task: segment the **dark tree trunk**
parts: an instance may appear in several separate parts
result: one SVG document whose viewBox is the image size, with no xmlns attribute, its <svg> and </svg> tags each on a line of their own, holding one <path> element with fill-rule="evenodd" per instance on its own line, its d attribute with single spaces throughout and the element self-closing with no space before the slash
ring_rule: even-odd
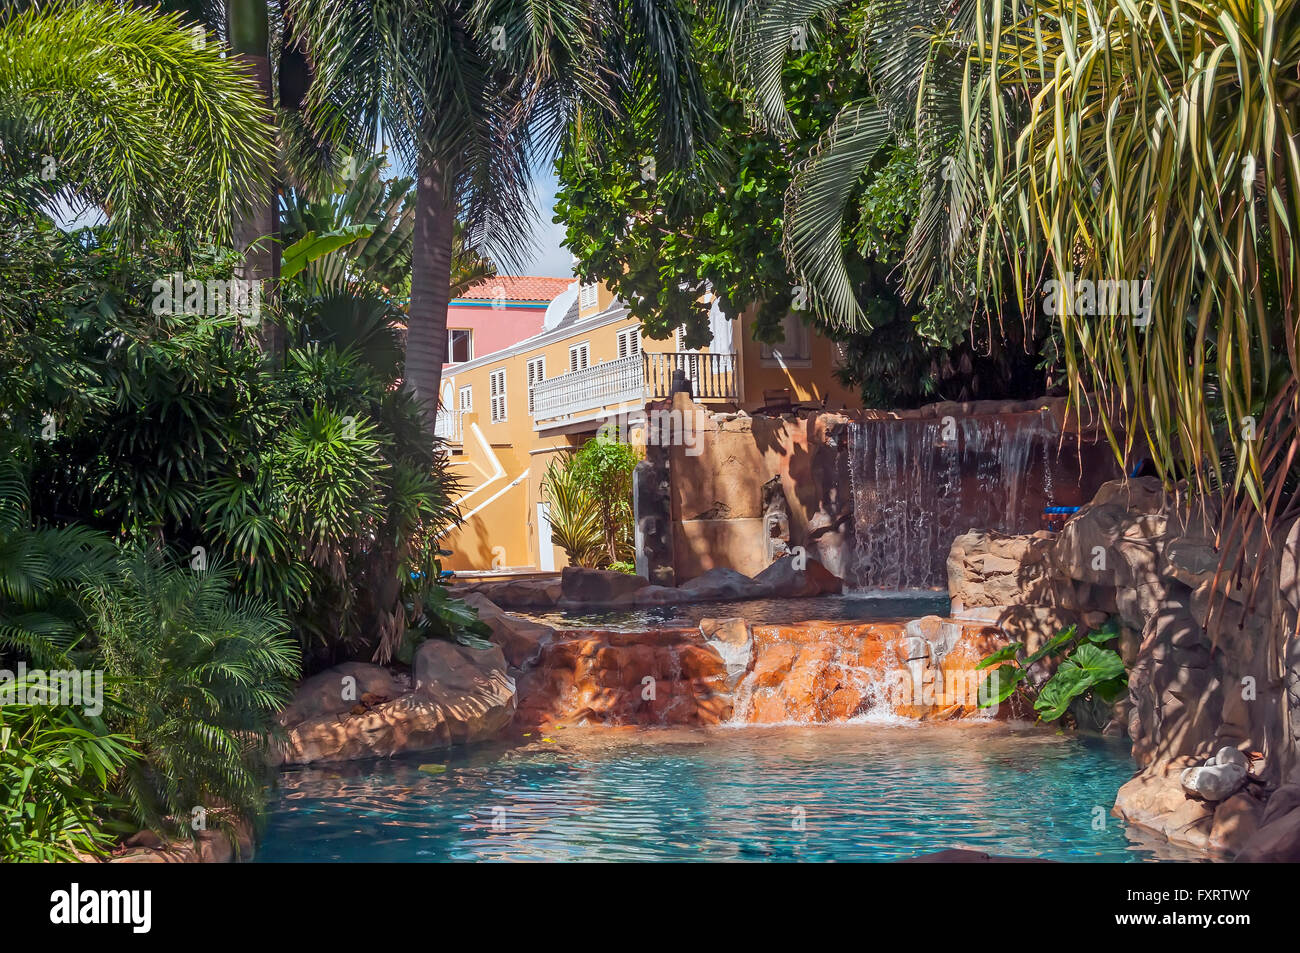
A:
<svg viewBox="0 0 1300 953">
<path fill-rule="evenodd" d="M 411 296 L 409 305 L 404 378 L 406 385 L 421 403 L 425 431 L 432 438 L 434 432 L 443 364 L 446 358 L 447 324 L 455 217 L 456 212 L 451 173 L 443 163 L 421 156 L 418 173 L 413 236 Z"/>
<path fill-rule="evenodd" d="M 280 270 L 278 183 L 269 189 L 265 199 L 246 209 L 234 225 L 235 248 L 245 255 L 237 276 L 245 280 L 263 282 L 263 300 L 266 305 L 273 301 Z M 247 68 L 261 91 L 268 110 L 274 109 L 269 42 L 268 9 L 267 0 L 228 0 L 227 8 L 230 43 L 233 56 Z M 285 345 L 283 330 L 265 311 L 259 335 L 263 349 L 277 366 L 282 364 Z"/>
</svg>

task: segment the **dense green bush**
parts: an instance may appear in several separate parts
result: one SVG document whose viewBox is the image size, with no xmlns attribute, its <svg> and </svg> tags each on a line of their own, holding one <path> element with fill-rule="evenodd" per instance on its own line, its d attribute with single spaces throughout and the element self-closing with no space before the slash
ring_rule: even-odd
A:
<svg viewBox="0 0 1300 953">
<path fill-rule="evenodd" d="M 31 467 L 35 517 L 55 525 L 74 518 L 124 541 L 166 546 L 233 564 L 239 589 L 283 608 L 315 666 L 395 646 L 407 622 L 399 591 L 404 567 L 456 518 L 443 453 L 423 439 L 414 402 L 394 382 L 395 369 L 368 363 L 365 347 L 317 327 L 311 312 L 290 317 L 297 342 L 278 371 L 264 362 L 238 322 L 226 318 L 154 313 L 154 280 L 186 265 L 161 250 L 127 256 L 104 243 L 98 231 L 66 236 L 36 226 L 0 237 L 0 256 L 29 264 L 23 279 L 31 293 L 0 296 L 0 323 L 10 332 L 0 356 L 15 372 L 3 395 L 10 422 L 8 446 Z M 186 270 L 186 275 L 228 277 L 229 261 L 215 249 Z M 391 321 L 367 329 L 369 345 L 381 334 L 395 334 Z"/>
<path fill-rule="evenodd" d="M 97 854 L 108 848 L 124 827 L 105 816 L 115 807 L 124 807 L 110 790 L 120 772 L 138 758 L 127 736 L 107 732 L 102 719 L 85 716 L 72 707 L 4 703 L 0 708 L 0 859 L 7 861 L 73 861 L 80 854 Z"/>
<path fill-rule="evenodd" d="M 156 553 L 137 551 L 123 554 L 111 575 L 85 592 L 88 628 L 94 634 L 96 663 L 102 665 L 120 707 L 114 720 L 139 744 L 144 758 L 127 766 L 122 783 L 140 820 L 153 829 L 183 836 L 196 824 L 229 825 L 237 818 L 256 818 L 261 806 L 266 743 L 273 731 L 275 714 L 288 702 L 300 663 L 298 648 L 288 636 L 288 620 L 265 600 L 234 594 L 234 578 L 229 566 L 210 563 L 200 570 L 168 560 Z"/>
<path fill-rule="evenodd" d="M 632 475 L 639 458 L 635 449 L 626 443 L 599 437 L 589 440 L 574 452 L 552 460 L 543 479 L 543 491 L 551 504 L 552 543 L 563 548 L 572 565 L 594 568 L 609 568 L 630 563 L 633 553 Z"/>
</svg>

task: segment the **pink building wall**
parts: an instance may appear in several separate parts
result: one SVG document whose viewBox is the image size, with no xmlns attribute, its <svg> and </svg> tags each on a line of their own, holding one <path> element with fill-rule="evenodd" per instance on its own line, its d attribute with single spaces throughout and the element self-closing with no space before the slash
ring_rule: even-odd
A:
<svg viewBox="0 0 1300 953">
<path fill-rule="evenodd" d="M 465 294 L 449 303 L 447 323 L 448 330 L 469 329 L 473 335 L 471 360 L 502 350 L 538 333 L 543 329 L 543 320 L 549 303 L 572 283 L 572 279 L 525 276 L 497 276 L 485 280 L 467 290 Z"/>
</svg>

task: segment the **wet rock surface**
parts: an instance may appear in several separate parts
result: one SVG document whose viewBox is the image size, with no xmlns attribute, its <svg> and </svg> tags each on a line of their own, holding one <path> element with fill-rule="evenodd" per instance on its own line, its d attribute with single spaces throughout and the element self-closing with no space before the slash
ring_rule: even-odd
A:
<svg viewBox="0 0 1300 953">
<path fill-rule="evenodd" d="M 985 626 L 930 617 L 922 621 L 853 624 L 817 622 L 788 625 L 752 624 L 741 618 L 704 619 L 698 627 L 637 632 L 582 631 L 561 633 L 545 648 L 537 665 L 519 676 L 520 727 L 568 724 L 663 726 L 712 725 L 728 721 L 756 724 L 841 722 L 866 715 L 931 720 L 995 715 L 978 707 L 978 687 L 983 675 L 974 668 L 980 658 L 1006 643 L 1000 631 Z M 1003 704 L 997 714 L 1012 712 L 1013 704 Z"/>
<path fill-rule="evenodd" d="M 514 679 L 508 675 L 503 648 L 479 649 L 436 639 L 427 641 L 416 650 L 411 680 L 390 672 L 388 683 L 376 672 L 364 671 L 365 685 L 390 684 L 403 690 L 392 697 L 362 691 L 356 662 L 328 670 L 306 680 L 280 719 L 286 735 L 272 753 L 277 764 L 305 764 L 391 756 L 409 752 L 433 750 L 495 737 L 510 724 L 516 706 Z"/>
<path fill-rule="evenodd" d="M 1071 623 L 1088 630 L 1113 617 L 1120 625 L 1119 649 L 1129 672 L 1129 695 L 1115 706 L 1112 728 L 1131 737 L 1139 774 L 1118 792 L 1116 813 L 1175 842 L 1232 855 L 1263 837 L 1262 812 L 1270 794 L 1295 767 L 1300 716 L 1300 650 L 1294 637 L 1299 588 L 1295 568 L 1296 523 L 1269 547 L 1256 539 L 1240 545 L 1246 566 L 1263 572 L 1263 583 L 1253 601 L 1238 587 L 1213 582 L 1222 555 L 1216 547 L 1216 512 L 1189 507 L 1163 492 L 1154 477 L 1108 483 L 1056 533 L 1012 537 L 973 531 L 955 539 L 947 564 L 953 615 L 994 623 L 1033 649 Z M 1278 817 L 1277 837 L 1291 836 Z M 1264 857 L 1268 849 L 1256 848 L 1249 856 Z"/>
</svg>

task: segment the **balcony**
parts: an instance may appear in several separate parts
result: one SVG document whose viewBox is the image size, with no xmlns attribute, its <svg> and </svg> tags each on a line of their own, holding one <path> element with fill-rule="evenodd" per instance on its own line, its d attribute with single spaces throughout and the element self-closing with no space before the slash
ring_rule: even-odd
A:
<svg viewBox="0 0 1300 953">
<path fill-rule="evenodd" d="M 596 365 L 539 382 L 532 390 L 532 415 L 535 420 L 552 420 L 590 413 L 628 403 L 641 403 L 670 396 L 674 372 L 682 370 L 689 381 L 695 398 L 702 401 L 733 401 L 738 399 L 736 354 L 667 352 L 663 353 L 641 353 Z"/>
<path fill-rule="evenodd" d="M 435 424 L 435 436 L 450 444 L 459 444 L 463 443 L 462 428 L 462 420 L 463 412 L 456 410 L 450 410 L 446 408 L 440 408 L 437 413 Z"/>
</svg>

